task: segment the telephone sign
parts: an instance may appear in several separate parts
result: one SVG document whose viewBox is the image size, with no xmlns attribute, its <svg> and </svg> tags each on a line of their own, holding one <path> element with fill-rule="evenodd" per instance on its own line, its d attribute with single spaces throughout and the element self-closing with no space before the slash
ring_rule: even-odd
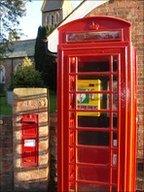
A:
<svg viewBox="0 0 144 192">
<path fill-rule="evenodd" d="M 97 16 L 99 17 L 89 17 L 74 21 L 59 28 L 58 77 L 58 141 L 57 149 L 58 155 L 58 192 L 122 192 L 135 191 L 136 169 L 136 88 L 136 74 L 135 51 L 131 44 L 130 34 L 131 26 L 129 22 L 117 18 Z"/>
</svg>

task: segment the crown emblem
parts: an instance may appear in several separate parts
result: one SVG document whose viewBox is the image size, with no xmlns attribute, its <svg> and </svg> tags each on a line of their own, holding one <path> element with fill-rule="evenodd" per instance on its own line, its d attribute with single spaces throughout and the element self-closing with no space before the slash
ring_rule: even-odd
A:
<svg viewBox="0 0 144 192">
<path fill-rule="evenodd" d="M 95 22 L 93 20 L 90 24 L 89 28 L 92 30 L 98 30 L 100 26 Z"/>
</svg>

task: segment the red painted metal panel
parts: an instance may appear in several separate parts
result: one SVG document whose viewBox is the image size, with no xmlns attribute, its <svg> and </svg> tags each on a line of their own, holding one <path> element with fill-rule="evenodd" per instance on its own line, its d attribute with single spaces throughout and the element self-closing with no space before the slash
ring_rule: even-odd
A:
<svg viewBox="0 0 144 192">
<path fill-rule="evenodd" d="M 29 167 L 36 166 L 38 163 L 38 115 L 34 114 L 26 114 L 24 115 L 23 115 L 21 120 L 22 130 L 22 159 L 21 164 L 22 162 L 22 167 Z"/>
<path fill-rule="evenodd" d="M 90 18 L 86 18 L 72 22 L 64 26 L 59 29 L 59 43 L 58 82 L 58 192 L 73 191 L 83 192 L 90 191 L 135 191 L 135 186 L 136 150 L 134 147 L 136 143 L 136 109 L 135 86 L 136 82 L 135 67 L 132 63 L 132 48 L 130 42 L 130 23 L 119 19 L 107 17 L 94 17 Z M 113 31 L 118 31 L 121 33 L 116 39 Z"/>
</svg>

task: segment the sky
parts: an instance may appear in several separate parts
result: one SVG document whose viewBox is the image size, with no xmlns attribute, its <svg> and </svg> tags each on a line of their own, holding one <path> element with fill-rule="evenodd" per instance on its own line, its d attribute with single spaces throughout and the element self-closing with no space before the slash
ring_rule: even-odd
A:
<svg viewBox="0 0 144 192">
<path fill-rule="evenodd" d="M 44 0 L 32 0 L 32 2 L 28 2 L 26 6 L 26 16 L 25 16 L 21 18 L 20 19 L 20 24 L 19 28 L 22 29 L 22 33 L 24 33 L 25 34 L 20 37 L 21 40 L 30 39 L 35 39 L 37 35 L 37 31 L 39 26 L 42 25 L 42 16 L 41 9 L 43 1 Z M 82 0 L 72 0 L 73 8 L 77 6 Z"/>
<path fill-rule="evenodd" d="M 43 1 L 44 0 L 32 0 L 32 2 L 28 2 L 26 6 L 26 16 L 22 17 L 20 20 L 20 24 L 19 28 L 23 29 L 22 30 L 22 34 L 23 32 L 24 34 L 25 35 L 21 36 L 21 40 L 28 39 L 35 39 L 37 35 L 37 32 L 38 28 L 42 23 L 42 18 L 41 9 Z"/>
</svg>

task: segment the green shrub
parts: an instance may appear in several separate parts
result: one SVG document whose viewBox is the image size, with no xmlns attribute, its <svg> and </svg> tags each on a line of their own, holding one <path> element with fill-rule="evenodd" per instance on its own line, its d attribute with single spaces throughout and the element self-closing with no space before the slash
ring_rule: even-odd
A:
<svg viewBox="0 0 144 192">
<path fill-rule="evenodd" d="M 12 77 L 10 85 L 10 87 L 9 87 L 11 90 L 15 88 L 30 87 L 43 87 L 43 81 L 41 75 L 41 73 L 39 71 L 35 70 L 35 69 L 34 65 L 30 59 L 26 57 L 23 61 L 21 65 L 18 66 L 17 70 Z"/>
<path fill-rule="evenodd" d="M 0 96 L 4 96 L 5 95 L 4 84 L 0 83 Z"/>
</svg>

